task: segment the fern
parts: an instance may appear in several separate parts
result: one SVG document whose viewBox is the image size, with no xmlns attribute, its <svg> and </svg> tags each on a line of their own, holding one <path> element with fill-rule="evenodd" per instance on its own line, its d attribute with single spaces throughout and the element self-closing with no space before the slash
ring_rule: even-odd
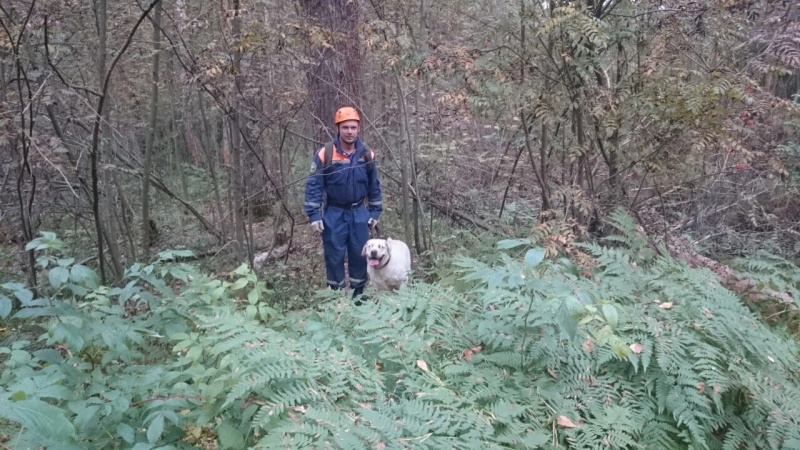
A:
<svg viewBox="0 0 800 450">
<path fill-rule="evenodd" d="M 43 337 L 44 343 L 72 346 L 81 353 L 68 359 L 57 352 L 29 354 L 18 348 L 0 349 L 10 370 L 0 373 L 0 403 L 8 405 L 24 392 L 59 429 L 49 432 L 46 423 L 7 413 L 5 417 L 30 426 L 24 443 L 45 445 L 60 437 L 83 448 L 108 448 L 172 442 L 193 436 L 191 431 L 213 426 L 219 439 L 259 448 L 456 448 L 473 449 L 496 448 L 792 448 L 800 439 L 798 344 L 765 325 L 706 271 L 692 269 L 667 257 L 650 255 L 629 218 L 614 216 L 622 235 L 609 241 L 613 247 L 587 244 L 583 247 L 595 258 L 595 277 L 581 278 L 567 262 L 544 259 L 538 248 L 458 261 L 463 277 L 454 287 L 419 283 L 396 293 L 375 295 L 376 302 L 357 308 L 333 301 L 319 303 L 315 311 L 293 311 L 266 323 L 240 310 L 229 288 L 215 280 L 196 275 L 174 299 L 167 289 L 154 289 L 150 316 L 122 321 L 123 309 L 107 308 L 106 298 L 78 309 L 66 303 L 55 310 L 62 316 Z M 762 271 L 781 263 L 787 280 L 797 275 L 781 262 L 755 262 L 750 270 Z M 165 284 L 163 279 L 143 275 L 130 288 Z M 255 279 L 243 271 L 240 278 L 256 286 Z M 108 337 L 109 325 L 123 332 Z"/>
</svg>

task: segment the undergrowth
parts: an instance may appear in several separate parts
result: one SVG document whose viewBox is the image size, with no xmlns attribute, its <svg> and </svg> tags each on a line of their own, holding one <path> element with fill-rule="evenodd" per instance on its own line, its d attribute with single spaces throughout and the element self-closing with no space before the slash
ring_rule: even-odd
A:
<svg viewBox="0 0 800 450">
<path fill-rule="evenodd" d="M 36 342 L 18 341 L 0 350 L 4 370 L 0 378 L 0 416 L 20 426 L 7 445 L 16 448 L 319 448 L 368 449 L 517 448 L 646 448 L 769 449 L 800 448 L 800 401 L 798 345 L 781 331 L 765 325 L 710 274 L 648 251 L 622 216 L 615 217 L 620 232 L 609 245 L 589 244 L 581 246 L 596 262 L 590 276 L 566 259 L 545 258 L 545 251 L 527 239 L 502 240 L 491 254 L 456 259 L 457 276 L 438 284 L 416 283 L 399 293 L 374 295 L 378 302 L 356 308 L 339 292 L 322 292 L 309 310 L 284 312 L 271 308 L 264 285 L 244 265 L 223 279 L 207 276 L 189 266 L 169 262 L 175 255 L 164 255 L 157 263 L 130 267 L 123 289 L 100 286 L 93 271 L 53 251 L 54 236 L 34 243 L 51 286 L 37 299 L 25 285 L 4 283 L 0 302 L 19 301 L 15 320 L 38 320 L 44 330 Z"/>
</svg>

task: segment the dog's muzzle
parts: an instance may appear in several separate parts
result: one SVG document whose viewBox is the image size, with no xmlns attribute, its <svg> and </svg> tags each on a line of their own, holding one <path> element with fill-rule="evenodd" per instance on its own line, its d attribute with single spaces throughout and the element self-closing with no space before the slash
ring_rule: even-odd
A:
<svg viewBox="0 0 800 450">
<path fill-rule="evenodd" d="M 373 250 L 372 250 L 369 255 L 368 259 L 368 263 L 370 267 L 377 267 L 380 263 L 381 258 L 379 256 L 377 251 Z"/>
</svg>

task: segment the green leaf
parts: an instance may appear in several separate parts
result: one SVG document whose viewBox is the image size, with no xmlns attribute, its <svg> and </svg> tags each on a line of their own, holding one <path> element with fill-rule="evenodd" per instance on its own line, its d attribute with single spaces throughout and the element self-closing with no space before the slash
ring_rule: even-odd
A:
<svg viewBox="0 0 800 450">
<path fill-rule="evenodd" d="M 70 269 L 70 278 L 74 283 L 84 285 L 91 289 L 98 289 L 100 282 L 100 278 L 94 270 L 84 265 L 76 264 Z"/>
<path fill-rule="evenodd" d="M 561 331 L 565 333 L 570 337 L 574 337 L 577 332 L 577 323 L 573 316 L 582 309 L 582 305 L 575 297 L 567 297 L 558 307 L 554 318 Z"/>
<path fill-rule="evenodd" d="M 501 250 L 515 248 L 517 247 L 531 245 L 531 239 L 508 239 L 502 240 L 497 242 L 497 248 Z"/>
<path fill-rule="evenodd" d="M 211 296 L 211 300 L 216 300 L 220 298 L 224 295 L 226 288 L 227 287 L 223 285 L 218 287 L 212 291 Z"/>
<path fill-rule="evenodd" d="M 4 295 L 0 293 L 0 318 L 5 319 L 10 313 L 13 307 L 13 303 L 11 299 Z"/>
<path fill-rule="evenodd" d="M 528 433 L 524 437 L 525 442 L 529 448 L 540 448 L 545 446 L 551 439 L 551 435 L 545 431 L 540 429 Z"/>
<path fill-rule="evenodd" d="M 235 282 L 231 288 L 233 291 L 241 289 L 244 287 L 248 284 L 248 280 L 245 278 L 240 278 Z"/>
<path fill-rule="evenodd" d="M 13 421 L 28 429 L 33 434 L 43 438 L 49 442 L 59 442 L 65 444 L 71 442 L 75 433 L 74 425 L 64 416 L 64 410 L 37 399 L 15 401 L 0 400 L 0 417 Z"/>
<path fill-rule="evenodd" d="M 191 348 L 190 348 L 186 355 L 186 357 L 194 361 L 198 361 L 202 354 L 202 347 L 200 346 L 196 346 Z"/>
<path fill-rule="evenodd" d="M 244 438 L 238 430 L 226 422 L 219 424 L 216 429 L 220 444 L 222 449 L 238 449 L 245 448 L 245 443 Z"/>
<path fill-rule="evenodd" d="M 23 288 L 15 291 L 14 292 L 15 297 L 20 301 L 23 306 L 27 306 L 33 299 L 33 292 L 25 288 Z"/>
<path fill-rule="evenodd" d="M 58 266 L 51 269 L 48 273 L 48 279 L 50 283 L 53 287 L 57 289 L 69 280 L 69 270 L 63 267 Z"/>
<path fill-rule="evenodd" d="M 178 332 L 170 336 L 170 340 L 177 341 L 185 340 L 189 340 L 190 336 L 186 333 L 182 332 Z"/>
<path fill-rule="evenodd" d="M 13 282 L 7 282 L 0 285 L 0 287 L 1 287 L 10 291 L 15 291 L 23 289 L 25 289 L 25 285 L 21 283 Z"/>
<path fill-rule="evenodd" d="M 74 263 L 75 259 L 73 258 L 62 258 L 57 260 L 57 264 L 62 267 L 67 267 Z"/>
<path fill-rule="evenodd" d="M 151 422 L 147 430 L 146 435 L 149 443 L 153 444 L 159 440 L 164 430 L 164 415 L 159 412 Z"/>
<path fill-rule="evenodd" d="M 544 250 L 540 248 L 532 248 L 526 252 L 525 257 L 525 262 L 528 266 L 532 267 L 536 267 L 543 261 L 545 254 Z"/>
<path fill-rule="evenodd" d="M 26 244 L 25 249 L 27 251 L 34 250 L 38 248 L 42 243 L 43 242 L 41 238 L 37 238 L 33 240 Z"/>
<path fill-rule="evenodd" d="M 612 328 L 616 328 L 618 323 L 619 318 L 618 317 L 618 313 L 614 305 L 608 304 L 602 304 L 602 311 L 606 321 Z"/>
<path fill-rule="evenodd" d="M 259 298 L 259 289 L 257 288 L 253 288 L 248 292 L 247 299 L 250 304 L 254 304 L 258 302 Z"/>
<path fill-rule="evenodd" d="M 86 342 L 82 334 L 87 333 L 88 330 L 70 323 L 58 323 L 52 331 L 53 339 L 54 339 L 60 342 L 67 342 L 68 347 L 74 351 L 80 351 L 84 346 Z"/>
<path fill-rule="evenodd" d="M 126 443 L 130 444 L 134 442 L 135 438 L 135 432 L 134 428 L 127 424 L 123 423 L 118 423 L 116 429 L 116 435 L 123 439 Z"/>
<path fill-rule="evenodd" d="M 246 275 L 250 272 L 250 268 L 247 264 L 243 263 L 233 271 L 233 274 L 241 276 L 245 276 Z"/>
</svg>

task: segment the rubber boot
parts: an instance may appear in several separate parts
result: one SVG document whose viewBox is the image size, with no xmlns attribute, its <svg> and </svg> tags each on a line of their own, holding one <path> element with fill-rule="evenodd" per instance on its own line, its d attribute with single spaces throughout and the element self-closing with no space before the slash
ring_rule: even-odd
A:
<svg viewBox="0 0 800 450">
<path fill-rule="evenodd" d="M 355 300 L 354 303 L 357 306 L 361 306 L 364 302 L 368 301 L 368 297 L 363 296 L 364 286 L 354 288 L 353 292 L 352 297 Z"/>
</svg>

